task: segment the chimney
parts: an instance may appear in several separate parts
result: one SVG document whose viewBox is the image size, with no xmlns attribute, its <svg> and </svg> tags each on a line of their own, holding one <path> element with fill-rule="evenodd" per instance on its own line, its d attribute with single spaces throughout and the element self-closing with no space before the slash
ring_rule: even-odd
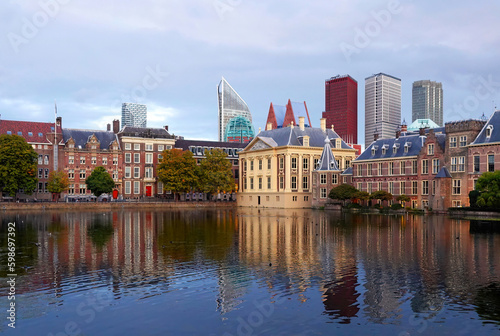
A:
<svg viewBox="0 0 500 336">
<path fill-rule="evenodd" d="M 111 130 L 111 124 L 108 123 L 107 126 L 107 132 L 110 132 Z"/>
<path fill-rule="evenodd" d="M 290 126 L 293 130 L 294 127 L 294 121 L 291 121 Z"/>
<path fill-rule="evenodd" d="M 120 130 L 120 121 L 116 119 L 114 120 L 113 121 L 113 133 L 117 134 Z"/>
<path fill-rule="evenodd" d="M 425 136 L 425 127 L 421 127 L 420 129 L 419 127 L 419 135 L 421 136 Z"/>
<path fill-rule="evenodd" d="M 169 129 L 167 124 L 166 126 L 165 124 L 164 129 L 168 132 Z"/>
<path fill-rule="evenodd" d="M 407 125 L 404 119 L 403 122 L 401 126 L 401 132 L 406 133 L 407 131 Z"/>
<path fill-rule="evenodd" d="M 379 137 L 378 131 L 376 128 L 373 134 L 374 140 L 375 141 L 377 141 Z"/>
<path fill-rule="evenodd" d="M 400 137 L 401 135 L 401 130 L 399 127 L 396 131 L 396 137 L 395 135 L 396 139 Z"/>
<path fill-rule="evenodd" d="M 259 127 L 259 132 L 258 132 L 260 135 L 261 131 L 261 127 Z"/>
<path fill-rule="evenodd" d="M 266 126 L 266 130 L 272 130 L 273 128 L 273 126 L 271 122 L 268 122 Z"/>
<path fill-rule="evenodd" d="M 304 131 L 305 127 L 305 117 L 303 116 L 299 116 L 299 126 L 300 130 Z"/>
<path fill-rule="evenodd" d="M 62 127 L 62 117 L 57 117 L 56 120 L 56 124 L 58 127 Z"/>
<path fill-rule="evenodd" d="M 321 130 L 324 132 L 326 132 L 326 118 L 321 118 L 320 120 Z"/>
</svg>

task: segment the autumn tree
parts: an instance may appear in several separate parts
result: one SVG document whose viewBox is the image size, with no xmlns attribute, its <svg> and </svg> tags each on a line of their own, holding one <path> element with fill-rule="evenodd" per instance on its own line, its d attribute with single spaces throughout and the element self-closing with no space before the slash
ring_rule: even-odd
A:
<svg viewBox="0 0 500 336">
<path fill-rule="evenodd" d="M 410 202 L 411 198 L 408 196 L 403 194 L 398 196 L 397 195 L 396 200 L 402 205 L 403 205 L 407 202 Z"/>
<path fill-rule="evenodd" d="M 348 184 L 342 184 L 338 186 L 333 188 L 332 188 L 330 192 L 328 197 L 332 199 L 339 200 L 341 200 L 344 205 L 346 200 L 355 198 L 355 196 L 358 191 L 356 188 Z"/>
<path fill-rule="evenodd" d="M 203 191 L 214 194 L 221 191 L 230 192 L 234 189 L 235 183 L 232 172 L 231 166 L 231 161 L 226 158 L 227 154 L 218 148 L 205 152 L 205 159 L 202 160 L 200 164 L 200 186 Z"/>
<path fill-rule="evenodd" d="M 89 177 L 85 181 L 85 182 L 89 190 L 91 190 L 94 195 L 98 197 L 105 193 L 111 193 L 115 186 L 115 182 L 107 171 L 105 167 L 101 166 L 96 167 Z"/>
<path fill-rule="evenodd" d="M 191 151 L 184 151 L 177 149 L 171 149 L 163 151 L 163 157 L 160 162 L 157 170 L 159 179 L 163 184 L 165 190 L 171 190 L 177 197 L 180 192 L 188 192 L 194 189 L 197 189 L 199 185 L 199 168 L 196 161 Z"/>
<path fill-rule="evenodd" d="M 354 192 L 353 198 L 357 199 L 363 202 L 364 205 L 366 203 L 364 202 L 370 199 L 370 194 L 368 192 L 364 191 L 359 191 L 355 193 Z"/>
<path fill-rule="evenodd" d="M 480 207 L 500 208 L 500 170 L 498 171 L 490 172 L 486 172 L 481 175 L 477 181 L 476 186 L 476 190 L 480 193 L 477 198 L 476 205 Z"/>
<path fill-rule="evenodd" d="M 378 199 L 382 201 L 383 204 L 383 201 L 389 201 L 393 199 L 393 195 L 390 193 L 386 191 L 382 190 L 379 190 L 374 192 L 370 195 L 371 200 L 372 199 Z"/>
<path fill-rule="evenodd" d="M 69 186 L 70 183 L 68 177 L 66 173 L 62 171 L 52 171 L 49 175 L 47 187 L 48 191 L 52 193 L 55 197 L 57 194 L 57 200 L 59 197 L 60 193 L 67 190 Z"/>
<path fill-rule="evenodd" d="M 36 178 L 37 162 L 38 155 L 34 150 L 32 146 L 27 143 L 25 139 L 17 135 L 0 135 L 0 189 L 4 192 L 8 193 L 13 198 L 19 190 L 23 190 L 27 194 L 31 194 L 37 186 L 38 179 Z"/>
</svg>

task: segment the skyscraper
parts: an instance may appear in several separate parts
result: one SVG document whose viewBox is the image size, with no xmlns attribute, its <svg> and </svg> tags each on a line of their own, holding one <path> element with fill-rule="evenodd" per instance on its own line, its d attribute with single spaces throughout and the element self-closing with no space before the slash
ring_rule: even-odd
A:
<svg viewBox="0 0 500 336">
<path fill-rule="evenodd" d="M 389 138 L 394 137 L 395 133 L 401 122 L 401 80 L 393 76 L 381 73 L 365 78 L 365 148 L 369 146 L 374 139 L 374 133 L 376 132 L 379 138 Z"/>
<path fill-rule="evenodd" d="M 227 125 L 231 119 L 237 116 L 242 116 L 247 118 L 252 123 L 252 117 L 248 107 L 244 100 L 239 95 L 229 84 L 223 76 L 222 79 L 218 86 L 218 137 L 219 141 L 227 141 L 227 136 L 225 133 Z"/>
<path fill-rule="evenodd" d="M 126 126 L 135 127 L 147 127 L 147 106 L 142 104 L 132 103 L 122 103 L 122 127 Z"/>
<path fill-rule="evenodd" d="M 331 78 L 325 81 L 325 110 L 321 116 L 326 119 L 327 128 L 333 125 L 336 132 L 343 140 L 349 143 L 356 144 L 358 140 L 357 135 L 358 120 L 357 113 L 357 81 L 348 75 L 340 76 L 340 75 Z"/>
<path fill-rule="evenodd" d="M 422 80 L 413 82 L 412 97 L 412 122 L 418 119 L 430 119 L 440 126 L 443 126 L 443 96 L 442 83 L 428 80 Z"/>
</svg>

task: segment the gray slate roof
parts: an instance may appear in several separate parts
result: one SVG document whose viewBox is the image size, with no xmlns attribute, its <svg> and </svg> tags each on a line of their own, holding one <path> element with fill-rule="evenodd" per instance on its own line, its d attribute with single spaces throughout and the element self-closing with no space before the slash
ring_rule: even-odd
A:
<svg viewBox="0 0 500 336">
<path fill-rule="evenodd" d="M 355 161 L 366 160 L 409 157 L 418 155 L 426 138 L 422 137 L 418 135 L 412 135 L 402 136 L 398 138 L 380 139 L 372 143 Z M 409 151 L 405 152 L 405 144 L 408 148 Z M 393 148 L 396 147 L 396 151 L 394 154 Z M 372 149 L 374 149 L 374 154 L 372 154 Z M 384 154 L 384 148 L 386 149 Z"/>
<path fill-rule="evenodd" d="M 341 175 L 353 175 L 353 169 L 354 168 L 350 167 L 348 168 L 341 173 Z"/>
<path fill-rule="evenodd" d="M 452 177 L 450 173 L 446 167 L 442 167 L 438 173 L 435 177 L 436 178 L 450 178 Z"/>
<path fill-rule="evenodd" d="M 338 165 L 332 152 L 331 144 L 329 139 L 327 136 L 324 141 L 324 148 L 320 159 L 317 164 L 316 171 L 339 171 Z"/>
<path fill-rule="evenodd" d="M 171 135 L 163 128 L 148 128 L 134 127 L 126 126 L 117 134 L 124 136 L 138 137 L 147 138 L 162 138 L 171 139 L 175 137 Z"/>
<path fill-rule="evenodd" d="M 500 111 L 495 111 L 485 125 L 474 141 L 470 145 L 475 145 L 493 143 L 500 142 Z M 488 128 L 492 128 L 490 137 L 486 137 L 486 133 Z"/>
<path fill-rule="evenodd" d="M 302 132 L 299 127 L 295 126 L 291 127 L 280 128 L 272 130 L 261 131 L 256 137 L 261 138 L 271 138 L 276 143 L 276 147 L 285 146 L 302 146 L 303 136 L 309 136 L 309 147 L 324 147 L 325 143 L 325 138 L 328 137 L 335 145 L 335 139 L 340 138 L 338 134 L 330 129 L 328 129 L 324 132 L 319 128 L 305 127 Z M 341 145 L 341 149 L 353 149 L 342 140 Z"/>
<path fill-rule="evenodd" d="M 75 148 L 84 148 L 87 143 L 92 135 L 95 135 L 98 140 L 99 140 L 101 149 L 108 149 L 114 140 L 117 140 L 119 146 L 120 146 L 115 133 L 107 131 L 95 130 L 87 130 L 73 129 L 63 128 L 63 140 L 65 144 L 71 137 L 75 142 Z"/>
</svg>

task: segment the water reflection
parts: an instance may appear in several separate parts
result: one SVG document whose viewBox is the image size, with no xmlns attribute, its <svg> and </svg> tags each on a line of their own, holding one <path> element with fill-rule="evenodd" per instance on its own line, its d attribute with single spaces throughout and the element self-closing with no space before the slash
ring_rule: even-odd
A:
<svg viewBox="0 0 500 336">
<path fill-rule="evenodd" d="M 48 312 L 69 309 L 74 299 L 91 292 L 103 291 L 112 295 L 112 305 L 129 305 L 142 300 L 153 305 L 145 310 L 161 322 L 164 306 L 182 310 L 187 318 L 195 307 L 201 311 L 198 327 L 209 326 L 217 335 L 236 328 L 238 321 L 236 314 L 251 313 L 251 303 L 257 299 L 272 302 L 286 298 L 287 307 L 274 314 L 285 314 L 291 321 L 305 316 L 313 322 L 319 333 L 331 330 L 328 321 L 341 325 L 392 325 L 407 331 L 415 327 L 411 318 L 421 317 L 430 321 L 453 321 L 459 313 L 478 323 L 500 321 L 498 290 L 500 283 L 500 256 L 495 251 L 500 247 L 500 235 L 470 234 L 468 221 L 454 220 L 438 216 L 394 216 L 360 215 L 304 210 L 286 210 L 239 209 L 231 210 L 81 212 L 77 213 L 47 212 L 36 214 L 2 214 L 0 263 L 6 264 L 6 223 L 16 220 L 19 274 L 18 292 L 29 305 L 28 320 L 47 319 Z M 282 330 L 279 318 L 265 322 L 267 330 Z"/>
</svg>

